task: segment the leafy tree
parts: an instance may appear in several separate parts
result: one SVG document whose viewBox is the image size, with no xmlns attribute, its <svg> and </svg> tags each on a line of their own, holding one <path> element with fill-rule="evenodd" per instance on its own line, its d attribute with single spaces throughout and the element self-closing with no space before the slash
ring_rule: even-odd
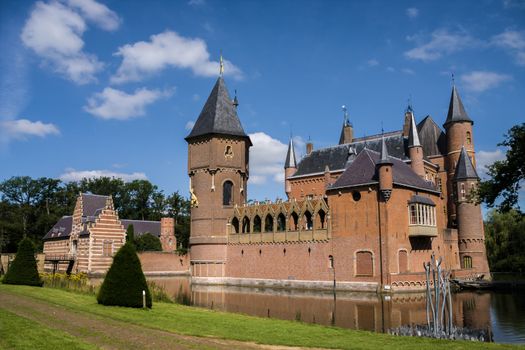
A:
<svg viewBox="0 0 525 350">
<path fill-rule="evenodd" d="M 104 305 L 110 305 L 141 308 L 139 307 L 143 307 L 143 291 L 146 291 L 146 307 L 152 308 L 152 301 L 150 292 L 144 275 L 142 270 L 140 261 L 136 253 L 134 246 L 128 242 L 120 249 L 114 257 L 113 262 L 102 284 L 99 292 L 97 296 L 98 303 Z"/>
<path fill-rule="evenodd" d="M 525 178 L 525 123 L 513 126 L 505 136 L 506 139 L 498 145 L 507 147 L 506 155 L 506 159 L 501 161 L 497 161 L 488 167 L 489 180 L 481 182 L 479 187 L 478 194 L 480 201 L 485 202 L 490 208 L 494 206 L 499 197 L 503 199 L 498 206 L 500 210 L 507 211 L 516 206 L 518 202 L 520 188 Z"/>
<path fill-rule="evenodd" d="M 8 284 L 38 286 L 42 286 L 43 283 L 38 273 L 35 257 L 34 245 L 28 238 L 24 238 L 20 243 L 17 253 L 2 282 Z"/>
<path fill-rule="evenodd" d="M 525 250 L 525 216 L 521 213 L 515 210 L 510 210 L 507 212 L 500 212 L 493 210 L 488 213 L 487 220 L 485 221 L 486 247 L 489 264 L 492 271 L 507 272 L 525 272 L 525 255 L 522 254 Z"/>
<path fill-rule="evenodd" d="M 168 215 L 174 218 L 176 223 L 175 232 L 178 244 L 184 249 L 186 249 L 189 247 L 190 225 L 190 201 L 186 198 L 185 198 L 177 192 L 175 192 L 166 199 Z"/>
<path fill-rule="evenodd" d="M 162 251 L 162 246 L 159 238 L 156 236 L 150 233 L 144 233 L 135 239 L 135 243 L 137 251 L 141 252 L 146 251 Z"/>
<path fill-rule="evenodd" d="M 131 224 L 127 227 L 126 234 L 126 242 L 128 242 L 131 244 L 135 244 L 134 232 L 134 228 L 133 224 Z"/>
</svg>

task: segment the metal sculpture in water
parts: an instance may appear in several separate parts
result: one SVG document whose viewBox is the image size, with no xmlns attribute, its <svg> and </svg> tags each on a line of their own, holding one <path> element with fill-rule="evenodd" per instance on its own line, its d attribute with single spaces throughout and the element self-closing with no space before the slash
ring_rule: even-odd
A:
<svg viewBox="0 0 525 350">
<path fill-rule="evenodd" d="M 440 337 L 443 335 L 450 335 L 453 333 L 452 318 L 452 302 L 450 284 L 450 277 L 451 271 L 442 269 L 442 257 L 436 258 L 433 252 L 431 256 L 431 261 L 423 264 L 426 272 L 426 311 L 428 330 L 436 337 Z"/>
</svg>

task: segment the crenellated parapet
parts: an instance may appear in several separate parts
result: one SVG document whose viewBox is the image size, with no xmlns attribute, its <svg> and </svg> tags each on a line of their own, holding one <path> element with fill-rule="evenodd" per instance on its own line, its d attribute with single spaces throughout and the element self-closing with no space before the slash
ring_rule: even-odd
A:
<svg viewBox="0 0 525 350">
<path fill-rule="evenodd" d="M 320 196 L 301 200 L 292 199 L 287 201 L 267 202 L 257 202 L 251 205 L 235 206 L 232 217 L 227 222 L 228 244 L 269 243 L 312 241 L 324 241 L 329 240 L 331 236 L 330 213 L 328 205 L 324 197 Z"/>
</svg>

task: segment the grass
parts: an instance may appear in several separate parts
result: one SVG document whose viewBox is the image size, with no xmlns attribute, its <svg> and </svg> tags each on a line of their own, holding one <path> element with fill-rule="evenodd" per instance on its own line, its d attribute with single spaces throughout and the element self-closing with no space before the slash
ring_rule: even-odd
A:
<svg viewBox="0 0 525 350">
<path fill-rule="evenodd" d="M 38 323 L 16 315 L 0 308 L 0 349 L 37 349 L 48 350 L 65 349 L 97 349 L 96 346 L 85 343 L 66 333 L 46 327 Z"/>
<path fill-rule="evenodd" d="M 397 337 L 384 334 L 330 327 L 291 321 L 252 317 L 244 315 L 227 313 L 175 304 L 161 303 L 154 303 L 153 309 L 146 311 L 139 309 L 132 309 L 116 307 L 99 306 L 93 296 L 78 294 L 56 289 L 44 288 L 34 288 L 23 286 L 0 285 L 0 293 L 5 292 L 27 296 L 60 306 L 71 310 L 89 313 L 108 318 L 180 334 L 255 342 L 263 344 L 344 349 L 425 349 L 494 349 L 516 348 L 510 345 L 473 342 L 437 340 L 433 339 L 409 337 Z"/>
</svg>

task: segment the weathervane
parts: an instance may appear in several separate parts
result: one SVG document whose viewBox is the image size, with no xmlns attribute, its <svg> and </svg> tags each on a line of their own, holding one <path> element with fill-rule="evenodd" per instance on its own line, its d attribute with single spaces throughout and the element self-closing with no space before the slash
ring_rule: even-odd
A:
<svg viewBox="0 0 525 350">
<path fill-rule="evenodd" d="M 451 74 L 452 85 L 455 86 L 455 76 L 453 71 Z"/>
<path fill-rule="evenodd" d="M 344 121 L 343 125 L 345 126 L 349 126 L 350 125 L 348 115 L 348 111 L 346 105 L 342 105 L 342 109 L 344 114 Z"/>
<path fill-rule="evenodd" d="M 224 65 L 222 53 L 222 51 L 221 49 L 220 56 L 220 67 L 219 72 L 221 77 L 223 76 L 224 70 Z"/>
</svg>

